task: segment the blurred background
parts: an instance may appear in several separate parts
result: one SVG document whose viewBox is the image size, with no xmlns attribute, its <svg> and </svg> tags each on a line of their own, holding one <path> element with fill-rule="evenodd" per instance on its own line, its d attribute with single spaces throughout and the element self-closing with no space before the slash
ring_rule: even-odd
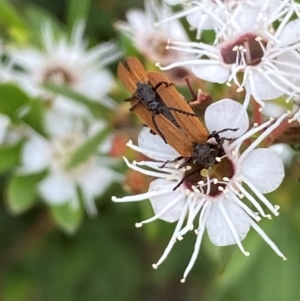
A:
<svg viewBox="0 0 300 301">
<path fill-rule="evenodd" d="M 289 259 L 283 262 L 253 230 L 244 241 L 245 248 L 252 254 L 245 258 L 236 247 L 217 248 L 211 244 L 205 234 L 199 257 L 185 284 L 180 284 L 180 279 L 193 251 L 195 239 L 194 233 L 187 234 L 183 240 L 177 243 L 165 262 L 156 271 L 150 266 L 159 259 L 172 234 L 175 225 L 158 220 L 139 229 L 134 228 L 135 223 L 152 215 L 152 210 L 149 202 L 116 204 L 111 202 L 111 195 L 124 196 L 130 193 L 145 191 L 150 179 L 132 174 L 126 175 L 127 184 L 113 183 L 101 197 L 95 198 L 98 214 L 91 218 L 85 213 L 74 231 L 68 231 L 57 221 L 39 198 L 34 205 L 21 212 L 13 211 L 9 202 L 9 174 L 11 170 L 3 169 L 0 178 L 0 278 L 0 301 L 74 301 L 78 300 L 92 301 L 96 300 L 107 301 L 158 301 L 241 301 L 253 300 L 268 301 L 292 301 L 299 299 L 300 255 L 300 184 L 298 178 L 300 174 L 299 162 L 295 158 L 286 171 L 287 175 L 280 189 L 267 196 L 270 201 L 281 206 L 280 216 L 271 221 L 263 220 L 260 225 Z M 73 26 L 75 19 L 74 7 L 81 6 L 82 18 L 86 18 L 85 36 L 88 40 L 91 47 L 98 43 L 114 40 L 122 44 L 121 38 L 112 25 L 118 20 L 125 20 L 126 11 L 131 8 L 143 8 L 143 1 L 131 0 L 76 0 L 12 0 L 3 2 L 0 7 L 0 27 L 2 41 L 28 46 L 35 38 L 26 38 L 12 24 L 30 24 L 32 31 L 38 31 L 41 20 L 51 19 L 52 23 L 63 28 L 69 28 Z M 109 96 L 123 106 L 123 99 L 129 95 L 118 81 Z M 141 127 L 139 121 L 134 120 L 134 131 L 130 126 L 120 142 L 122 150 L 117 156 L 124 154 L 124 142 L 129 137 L 134 139 Z M 113 126 L 118 135 L 122 126 L 111 116 L 115 113 L 109 113 L 109 119 Z M 117 59 L 107 67 L 116 75 Z M 121 162 L 116 170 L 122 173 L 129 172 Z M 126 154 L 132 159 L 134 155 L 130 152 Z M 29 30 L 26 35 L 33 34 Z"/>
</svg>

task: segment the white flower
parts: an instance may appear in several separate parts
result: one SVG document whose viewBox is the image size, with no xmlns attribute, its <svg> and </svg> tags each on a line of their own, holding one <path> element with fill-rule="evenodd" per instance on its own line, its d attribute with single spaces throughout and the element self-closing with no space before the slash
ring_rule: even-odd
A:
<svg viewBox="0 0 300 301">
<path fill-rule="evenodd" d="M 192 55 L 181 52 L 168 50 L 166 48 L 170 39 L 185 42 L 190 41 L 186 33 L 184 28 L 177 19 L 158 27 L 156 23 L 163 19 L 167 18 L 173 14 L 172 10 L 164 3 L 160 4 L 156 1 L 146 1 L 144 3 L 145 11 L 134 9 L 129 10 L 126 15 L 127 19 L 127 22 L 120 21 L 116 23 L 116 28 L 129 38 L 133 43 L 136 49 L 148 59 L 153 62 L 161 61 L 165 64 L 169 64 L 186 59 L 190 59 Z M 177 70 L 173 70 L 174 76 L 180 78 L 186 77 L 191 72 L 185 68 L 177 68 Z"/>
<path fill-rule="evenodd" d="M 57 204 L 68 203 L 76 209 L 80 204 L 77 188 L 79 186 L 87 212 L 92 215 L 97 212 L 94 202 L 94 198 L 99 197 L 113 181 L 118 181 L 121 179 L 120 175 L 113 171 L 109 166 L 114 162 L 98 151 L 99 155 L 91 155 L 84 161 L 72 167 L 68 167 L 69 161 L 76 150 L 82 146 L 88 139 L 93 137 L 98 132 L 105 129 L 105 123 L 101 122 L 96 122 L 91 126 L 87 127 L 81 122 L 60 122 L 61 130 L 51 135 L 49 139 L 39 136 L 38 134 L 32 133 L 28 141 L 25 143 L 22 154 L 22 166 L 18 171 L 24 174 L 29 174 L 47 170 L 48 172 L 47 176 L 38 184 L 37 189 L 43 200 L 50 204 Z M 61 119 L 58 117 L 57 122 Z"/>
<path fill-rule="evenodd" d="M 245 106 L 247 106 L 251 95 L 262 106 L 264 106 L 264 100 L 269 100 L 277 98 L 281 96 L 295 97 L 300 94 L 300 89 L 298 83 L 300 79 L 299 71 L 300 59 L 300 55 L 297 49 L 300 47 L 300 20 L 289 21 L 295 10 L 293 7 L 285 9 L 281 7 L 281 10 L 271 11 L 273 13 L 267 19 L 261 14 L 257 14 L 257 18 L 254 23 L 250 17 L 249 23 L 247 15 L 242 19 L 232 19 L 226 30 L 221 35 L 220 41 L 215 45 L 210 45 L 203 43 L 192 43 L 172 42 L 170 49 L 179 50 L 190 53 L 197 54 L 199 59 L 179 62 L 160 68 L 163 70 L 168 70 L 175 67 L 186 66 L 190 65 L 194 74 L 198 77 L 209 82 L 222 83 L 227 83 L 230 87 L 232 80 L 237 86 L 237 93 L 246 90 Z M 275 31 L 272 24 L 278 16 L 282 16 L 282 22 Z M 239 76 L 242 71 L 243 76 L 242 80 Z M 243 20 L 243 24 L 237 22 Z"/>
<path fill-rule="evenodd" d="M 202 31 L 213 29 L 217 34 L 225 30 L 228 22 L 235 18 L 235 19 L 240 18 L 240 22 L 244 22 L 245 16 L 247 14 L 247 22 L 252 18 L 256 18 L 262 8 L 266 12 L 268 8 L 279 4 L 277 0 L 270 0 L 266 1 L 262 0 L 257 1 L 247 0 L 241 1 L 237 0 L 219 1 L 210 0 L 180 1 L 170 1 L 164 1 L 171 5 L 178 4 L 185 4 L 184 10 L 174 14 L 168 18 L 162 20 L 157 24 L 162 24 L 179 18 L 186 17 L 190 25 L 197 30 L 196 38 L 200 40 Z"/>
<path fill-rule="evenodd" d="M 106 96 L 114 84 L 113 76 L 104 66 L 118 58 L 121 54 L 114 43 L 104 43 L 88 49 L 87 41 L 83 40 L 84 28 L 84 22 L 79 22 L 74 28 L 70 39 L 62 35 L 57 41 L 49 24 L 45 24 L 42 28 L 42 51 L 36 48 L 12 49 L 10 53 L 13 62 L 18 66 L 22 68 L 24 72 L 19 74 L 19 81 L 23 88 L 30 94 L 34 96 L 42 95 L 47 100 L 51 98 L 48 92 L 43 89 L 42 84 L 49 83 L 65 85 L 79 93 L 83 94 L 92 100 L 100 102 L 110 107 L 114 107 L 114 102 Z M 68 106 L 68 109 L 79 110 L 83 107 L 64 97 L 60 96 L 55 99 L 57 103 L 63 102 L 62 106 Z M 55 104 L 56 107 L 61 104 Z"/>
<path fill-rule="evenodd" d="M 249 252 L 245 251 L 241 243 L 252 226 L 258 233 L 275 252 L 284 259 L 284 255 L 257 224 L 261 217 L 271 218 L 271 214 L 266 214 L 259 201 L 263 203 L 274 215 L 278 215 L 279 206 L 274 206 L 262 195 L 276 189 L 283 180 L 284 172 L 282 161 L 276 153 L 268 149 L 256 148 L 266 136 L 278 126 L 288 114 L 285 114 L 272 124 L 272 120 L 246 131 L 249 125 L 247 114 L 241 104 L 229 99 L 224 99 L 208 107 L 205 113 L 206 126 L 210 132 L 236 127 L 238 131 L 227 131 L 220 134 L 221 137 L 232 138 L 238 138 L 232 142 L 225 141 L 223 145 L 225 154 L 222 158 L 217 158 L 220 162 L 208 170 L 190 163 L 185 165 L 183 160 L 177 163 L 168 163 L 162 168 L 162 161 L 172 160 L 180 155 L 176 151 L 164 143 L 160 137 L 151 135 L 148 128 L 144 128 L 139 137 L 139 146 L 134 146 L 130 141 L 128 145 L 132 148 L 155 160 L 129 163 L 126 158 L 125 161 L 129 167 L 142 173 L 157 178 L 150 184 L 149 191 L 143 194 L 121 198 L 113 197 L 112 200 L 116 202 L 126 202 L 150 199 L 155 215 L 151 218 L 136 224 L 137 228 L 154 220 L 161 219 L 171 223 L 177 221 L 177 225 L 170 241 L 161 258 L 153 267 L 157 268 L 166 258 L 176 241 L 181 240 L 183 235 L 194 228 L 194 219 L 199 220 L 196 230 L 197 237 L 193 254 L 184 274 L 182 281 L 183 282 L 192 268 L 198 254 L 203 234 L 206 228 L 211 242 L 218 246 L 237 244 L 241 251 L 248 257 Z M 240 155 L 240 148 L 243 142 L 264 129 L 264 132 Z M 254 212 L 243 202 L 244 198 L 259 212 Z M 183 183 L 178 188 L 174 189 L 184 179 Z M 245 189 L 244 184 L 250 189 Z M 185 227 L 183 224 L 186 218 Z M 183 168 L 179 168 L 182 163 Z"/>
<path fill-rule="evenodd" d="M 176 51 L 168 51 L 164 48 L 168 45 L 168 39 L 173 39 L 181 41 L 188 42 L 189 38 L 180 22 L 176 21 L 170 23 L 164 26 L 158 27 L 154 24 L 160 20 L 168 16 L 172 15 L 171 9 L 165 4 L 160 5 L 158 2 L 152 1 L 144 1 L 145 11 L 134 9 L 129 10 L 126 15 L 128 23 L 119 21 L 115 26 L 130 39 L 133 41 L 135 47 L 143 54 L 152 61 L 156 62 L 157 60 L 169 63 L 188 57 L 187 55 Z"/>
</svg>

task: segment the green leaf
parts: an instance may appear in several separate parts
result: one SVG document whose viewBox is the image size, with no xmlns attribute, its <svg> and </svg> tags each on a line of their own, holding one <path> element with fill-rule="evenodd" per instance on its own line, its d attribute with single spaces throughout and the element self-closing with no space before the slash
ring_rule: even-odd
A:
<svg viewBox="0 0 300 301">
<path fill-rule="evenodd" d="M 43 104 L 41 99 L 35 98 L 30 101 L 29 108 L 29 112 L 23 117 L 23 121 L 26 123 L 35 130 L 42 135 L 45 136 L 44 127 L 44 117 Z"/>
<path fill-rule="evenodd" d="M 31 34 L 34 38 L 34 42 L 39 43 L 39 46 L 44 46 L 41 37 L 41 33 L 46 24 L 50 25 L 51 29 L 52 30 L 55 37 L 61 37 L 61 35 L 65 33 L 65 30 L 63 24 L 53 15 L 47 10 L 40 7 L 34 5 L 30 5 L 25 11 L 25 15 L 27 18 L 31 26 Z"/>
<path fill-rule="evenodd" d="M 67 23 L 70 29 L 72 29 L 74 25 L 75 22 L 80 20 L 87 19 L 87 17 L 91 2 L 91 0 L 80 0 L 82 1 L 74 0 L 69 0 L 68 3 L 68 8 Z"/>
<path fill-rule="evenodd" d="M 11 4 L 10 2 L 5 0 L 1 0 L 0 3 L 0 26 L 7 27 L 10 34 L 12 36 L 18 39 L 22 42 L 28 38 L 29 32 L 29 27 L 28 25 L 22 17 L 17 11 Z"/>
<path fill-rule="evenodd" d="M 131 39 L 120 31 L 119 30 L 118 39 L 119 40 L 122 47 L 123 48 L 124 48 L 126 52 L 126 56 L 133 56 L 137 57 L 141 59 L 143 59 L 140 54 L 138 50 L 135 47 Z"/>
<path fill-rule="evenodd" d="M 236 245 L 231 245 L 229 246 L 219 247 L 218 254 L 219 259 L 218 257 L 219 264 L 218 271 L 219 275 L 223 274 L 223 273 L 228 265 L 234 253 L 237 248 Z"/>
<path fill-rule="evenodd" d="M 90 99 L 83 95 L 76 92 L 69 88 L 65 86 L 62 86 L 49 83 L 45 83 L 43 86 L 50 91 L 67 97 L 77 102 L 85 105 L 91 112 L 95 117 L 103 117 L 107 118 L 107 116 L 110 112 L 110 109 L 109 109 L 98 101 L 99 100 L 94 100 Z"/>
<path fill-rule="evenodd" d="M 78 208 L 73 208 L 70 204 L 70 203 L 60 205 L 52 206 L 50 211 L 52 216 L 54 220 L 58 226 L 59 227 L 68 234 L 74 234 L 77 230 L 79 227 L 81 223 L 83 218 L 83 214 L 82 210 L 78 205 Z"/>
<path fill-rule="evenodd" d="M 91 154 L 95 153 L 96 150 L 100 143 L 106 138 L 108 133 L 109 133 L 109 129 L 107 128 L 103 128 L 105 129 L 102 129 L 92 137 L 86 141 L 83 145 L 76 150 L 71 157 L 68 163 L 67 168 L 70 169 L 82 162 L 86 160 Z"/>
<path fill-rule="evenodd" d="M 10 178 L 7 189 L 6 199 L 8 207 L 13 214 L 21 214 L 29 210 L 35 203 L 37 199 L 38 194 L 37 193 L 36 186 L 41 179 L 46 175 L 46 172 L 42 172 L 34 174 L 23 176 L 25 175 L 14 175 Z"/>
<path fill-rule="evenodd" d="M 3 173 L 8 171 L 13 167 L 19 164 L 19 157 L 22 145 L 22 143 L 18 143 L 18 144 L 6 146 L 0 146 L 0 173 Z"/>
<path fill-rule="evenodd" d="M 30 98 L 17 86 L 11 83 L 2 83 L 4 84 L 0 84 L 0 112 L 1 114 L 5 114 L 13 118 L 18 117 L 17 114 L 29 104 L 30 100 Z"/>
</svg>

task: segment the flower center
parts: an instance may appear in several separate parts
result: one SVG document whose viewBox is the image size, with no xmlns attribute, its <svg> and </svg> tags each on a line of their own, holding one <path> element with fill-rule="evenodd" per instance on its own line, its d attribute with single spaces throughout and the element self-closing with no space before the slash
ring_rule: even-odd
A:
<svg viewBox="0 0 300 301">
<path fill-rule="evenodd" d="M 170 56 L 170 51 L 166 49 L 167 44 L 168 46 L 168 42 L 166 39 L 154 37 L 151 37 L 147 42 L 147 46 L 151 49 L 152 49 L 154 53 L 160 57 Z"/>
<path fill-rule="evenodd" d="M 80 163 L 74 167 L 68 170 L 68 164 L 74 152 L 74 150 L 78 149 L 84 140 L 84 137 L 75 135 L 70 135 L 70 136 L 52 141 L 52 168 L 56 171 L 61 172 L 66 174 L 75 180 L 82 175 L 91 164 L 91 157 L 83 163 Z"/>
<path fill-rule="evenodd" d="M 73 83 L 74 81 L 74 77 L 69 70 L 66 69 L 60 66 L 56 66 L 52 67 L 47 70 L 46 71 L 43 78 L 43 82 L 50 83 L 58 84 L 63 85 L 69 85 Z"/>
<path fill-rule="evenodd" d="M 233 177 L 234 173 L 234 166 L 231 160 L 226 157 L 221 160 L 221 162 L 214 165 L 208 169 L 202 168 L 201 164 L 188 164 L 192 168 L 185 172 L 185 178 L 184 184 L 186 188 L 192 191 L 194 190 L 193 187 L 201 187 L 203 193 L 213 197 L 217 196 L 222 193 L 222 190 L 226 188 L 226 182 Z M 190 176 L 188 175 L 193 174 Z"/>
<path fill-rule="evenodd" d="M 230 65 L 232 64 L 253 66 L 258 65 L 261 61 L 264 55 L 264 49 L 268 42 L 263 40 L 255 34 L 251 33 L 247 33 L 239 37 L 231 42 L 226 42 L 221 45 L 220 50 L 222 58 L 224 63 Z"/>
</svg>

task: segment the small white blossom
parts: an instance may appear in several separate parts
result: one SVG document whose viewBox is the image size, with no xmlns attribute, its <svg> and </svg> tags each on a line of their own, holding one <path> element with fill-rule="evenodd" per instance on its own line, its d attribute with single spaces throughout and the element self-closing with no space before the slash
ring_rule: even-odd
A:
<svg viewBox="0 0 300 301">
<path fill-rule="evenodd" d="M 279 206 L 272 205 L 263 194 L 273 191 L 280 185 L 284 176 L 284 169 L 280 157 L 270 149 L 256 148 L 266 136 L 276 128 L 288 114 L 285 114 L 272 124 L 273 120 L 247 130 L 249 126 L 249 121 L 246 112 L 239 103 L 229 99 L 224 99 L 208 107 L 205 113 L 205 120 L 207 128 L 210 132 L 236 127 L 238 131 L 228 131 L 220 133 L 220 137 L 233 138 L 238 138 L 232 142 L 225 141 L 223 145 L 225 155 L 221 158 L 217 158 L 220 162 L 207 170 L 190 163 L 179 168 L 184 161 L 173 163 L 167 163 L 163 168 L 161 161 L 172 160 L 180 155 L 158 136 L 151 135 L 149 129 L 144 128 L 139 137 L 139 146 L 135 146 L 129 141 L 128 145 L 132 148 L 155 160 L 130 163 L 124 158 L 129 167 L 144 174 L 158 178 L 150 184 L 149 191 L 143 194 L 121 198 L 113 197 L 112 200 L 116 202 L 129 202 L 150 199 L 155 215 L 147 220 L 137 223 L 137 227 L 155 220 L 160 219 L 170 222 L 178 221 L 174 232 L 162 256 L 153 267 L 157 268 L 166 258 L 176 241 L 181 240 L 186 233 L 194 229 L 197 237 L 193 254 L 184 274 L 182 282 L 184 282 L 198 255 L 203 234 L 206 228 L 211 242 L 218 246 L 224 246 L 236 244 L 245 255 L 250 255 L 244 248 L 241 242 L 246 236 L 251 226 L 282 259 L 285 259 L 284 255 L 257 224 L 261 216 L 271 219 L 271 215 L 266 213 L 260 203 L 262 203 L 277 217 Z M 264 131 L 247 149 L 240 153 L 240 148 L 243 142 L 263 130 Z M 246 204 L 245 200 L 253 206 L 257 212 L 252 211 Z M 183 179 L 183 184 L 174 190 Z M 193 176 L 186 176 L 194 170 Z M 196 218 L 196 227 L 193 225 Z M 250 189 L 245 189 L 245 184 Z"/>
<path fill-rule="evenodd" d="M 106 95 L 112 88 L 114 84 L 114 80 L 112 74 L 104 67 L 108 64 L 118 58 L 121 54 L 114 43 L 110 42 L 101 44 L 89 49 L 87 43 L 83 38 L 84 32 L 84 22 L 80 22 L 75 25 L 70 38 L 62 36 L 57 40 L 54 35 L 53 31 L 49 24 L 45 24 L 42 28 L 42 50 L 35 48 L 11 49 L 10 54 L 11 58 L 15 65 L 19 66 L 23 71 L 18 74 L 18 79 L 22 87 L 30 94 L 34 96 L 42 96 L 47 100 L 54 98 L 42 86 L 45 82 L 60 85 L 65 85 L 75 91 L 88 97 L 94 101 L 100 102 L 109 107 L 114 107 L 115 103 Z M 54 105 L 56 109 L 60 108 L 63 112 L 72 110 L 76 113 L 84 108 L 77 103 L 65 97 L 60 96 L 55 98 Z"/>
<path fill-rule="evenodd" d="M 171 5 L 183 3 L 184 9 L 181 11 L 174 14 L 168 18 L 162 20 L 157 24 L 163 24 L 179 18 L 186 17 L 187 20 L 192 27 L 197 30 L 196 38 L 200 40 L 202 31 L 212 29 L 218 34 L 224 31 L 228 27 L 228 23 L 232 21 L 232 19 L 240 19 L 241 23 L 245 21 L 245 15 L 247 22 L 252 19 L 256 18 L 260 14 L 260 10 L 264 10 L 264 15 L 270 8 L 278 5 L 278 0 L 269 0 L 265 1 L 261 0 L 257 1 L 247 0 L 242 1 L 236 0 L 219 1 L 211 0 L 179 1 L 174 1 L 164 1 Z"/>
<path fill-rule="evenodd" d="M 178 20 L 174 20 L 161 26 L 157 26 L 157 23 L 161 20 L 167 18 L 173 14 L 172 10 L 164 3 L 160 4 L 156 1 L 148 1 L 144 1 L 145 10 L 133 9 L 129 10 L 126 15 L 127 19 L 127 22 L 120 21 L 116 23 L 116 28 L 129 38 L 133 43 L 136 49 L 152 62 L 160 61 L 164 64 L 170 64 L 179 61 L 192 58 L 190 54 L 185 53 L 173 50 L 166 49 L 170 39 L 171 40 L 186 42 L 190 41 L 184 28 Z M 187 77 L 190 72 L 188 69 L 182 67 L 172 71 L 174 79 L 173 82 L 176 81 L 176 77 L 181 78 Z"/>
<path fill-rule="evenodd" d="M 76 186 L 80 188 L 86 209 L 89 214 L 94 215 L 97 211 L 94 203 L 94 199 L 102 194 L 109 185 L 114 181 L 118 181 L 123 178 L 109 167 L 115 162 L 110 159 L 101 152 L 100 146 L 97 154 L 90 155 L 88 158 L 72 167 L 68 166 L 70 160 L 75 151 L 83 145 L 88 139 L 92 137 L 98 132 L 105 129 L 105 123 L 101 122 L 94 122 L 91 126 L 87 126 L 81 121 L 60 122 L 60 117 L 58 116 L 56 121 L 60 124 L 61 129 L 54 134 L 50 132 L 50 136 L 48 139 L 32 132 L 24 146 L 21 157 L 22 165 L 18 171 L 23 174 L 30 174 L 47 170 L 47 176 L 39 182 L 37 189 L 42 199 L 49 204 L 58 204 L 69 203 L 73 208 L 77 208 L 80 204 L 78 193 Z"/>
<path fill-rule="evenodd" d="M 198 55 L 198 59 L 178 62 L 160 68 L 163 70 L 168 70 L 175 67 L 184 66 L 191 66 L 193 73 L 198 77 L 209 82 L 220 83 L 225 83 L 230 87 L 232 81 L 237 87 L 237 93 L 246 90 L 245 106 L 248 105 L 251 95 L 262 107 L 265 100 L 271 100 L 282 96 L 286 96 L 290 98 L 298 96 L 300 92 L 298 83 L 300 78 L 299 74 L 300 56 L 298 50 L 300 46 L 300 19 L 289 21 L 295 10 L 293 7 L 286 9 L 281 7 L 280 12 L 271 10 L 272 15 L 267 18 L 262 14 L 256 14 L 257 18 L 253 21 L 252 19 L 248 20 L 247 14 L 237 20 L 233 18 L 219 38 L 217 43 L 213 45 L 191 42 L 193 43 L 172 42 L 169 48 Z M 280 25 L 275 31 L 272 24 L 279 16 L 283 17 Z M 239 75 L 242 73 L 243 75 L 242 80 Z"/>
</svg>

